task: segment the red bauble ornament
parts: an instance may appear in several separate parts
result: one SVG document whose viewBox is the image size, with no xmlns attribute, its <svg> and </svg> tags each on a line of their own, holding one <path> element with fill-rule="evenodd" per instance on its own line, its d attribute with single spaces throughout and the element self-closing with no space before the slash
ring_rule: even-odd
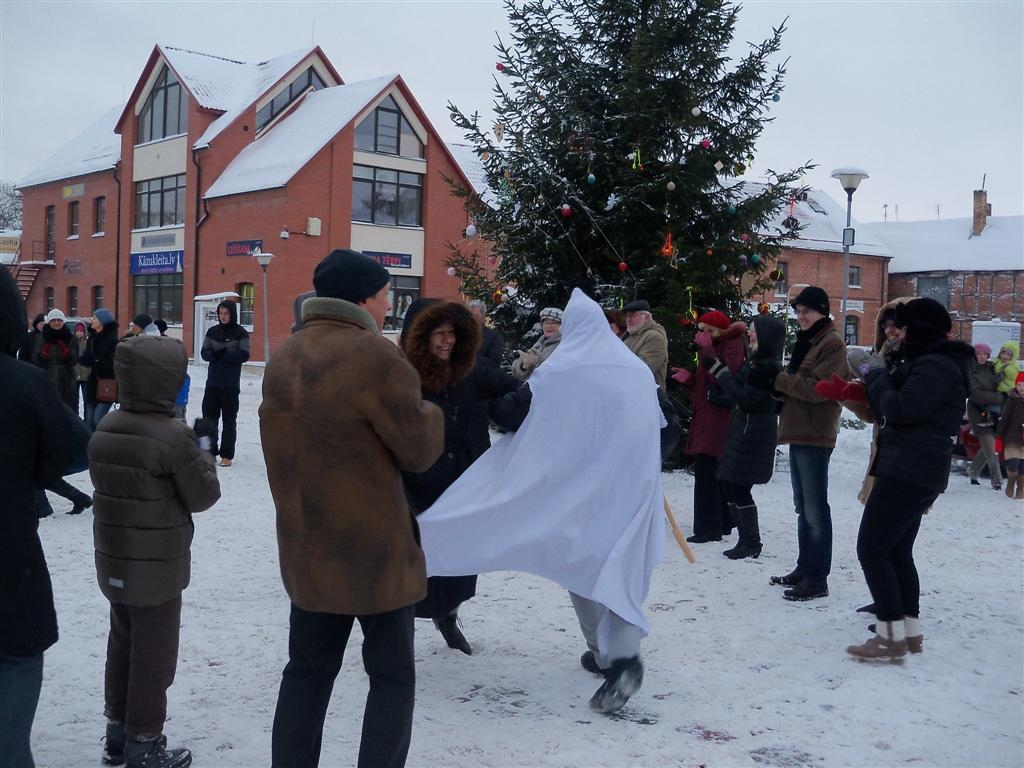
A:
<svg viewBox="0 0 1024 768">
<path fill-rule="evenodd" d="M 499 62 L 497 63 L 496 64 L 496 70 L 500 72 L 500 71 L 504 71 L 505 66 L 503 63 Z"/>
<path fill-rule="evenodd" d="M 745 233 L 740 235 L 740 240 L 743 242 L 747 242 L 749 239 L 749 235 Z"/>
<path fill-rule="evenodd" d="M 628 265 L 625 261 L 620 261 L 618 265 L 618 267 L 619 271 L 625 273 L 628 269 Z"/>
<path fill-rule="evenodd" d="M 561 213 L 563 217 L 567 218 L 572 215 L 572 210 L 570 204 L 563 204 L 561 207 Z"/>
<path fill-rule="evenodd" d="M 701 144 L 702 148 L 707 149 L 711 148 L 711 142 L 709 139 L 705 139 L 701 141 Z"/>
<path fill-rule="evenodd" d="M 678 321 L 681 326 L 685 327 L 691 325 L 692 321 L 688 318 L 684 316 L 681 316 Z"/>
<path fill-rule="evenodd" d="M 768 303 L 762 302 L 758 306 L 758 312 L 761 314 L 766 314 L 770 311 L 770 307 Z"/>
<path fill-rule="evenodd" d="M 710 257 L 713 256 L 713 249 L 709 248 L 706 251 L 706 256 Z"/>
</svg>

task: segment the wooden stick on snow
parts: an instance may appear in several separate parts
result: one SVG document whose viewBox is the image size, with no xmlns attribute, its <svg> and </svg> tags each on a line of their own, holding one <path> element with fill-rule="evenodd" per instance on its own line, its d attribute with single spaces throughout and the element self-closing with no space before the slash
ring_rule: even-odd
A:
<svg viewBox="0 0 1024 768">
<path fill-rule="evenodd" d="M 692 564 L 696 562 L 695 557 L 680 529 L 668 502 L 667 497 L 663 496 L 664 510 L 671 527 L 674 536 L 688 561 Z"/>
</svg>

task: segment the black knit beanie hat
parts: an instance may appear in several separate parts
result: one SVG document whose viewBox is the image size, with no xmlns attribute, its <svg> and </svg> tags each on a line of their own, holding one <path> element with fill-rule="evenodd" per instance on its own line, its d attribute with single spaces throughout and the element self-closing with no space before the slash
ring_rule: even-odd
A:
<svg viewBox="0 0 1024 768">
<path fill-rule="evenodd" d="M 313 283 L 318 296 L 345 300 L 357 304 L 374 295 L 390 282 L 390 274 L 380 263 L 355 250 L 347 249 L 337 249 L 324 258 L 316 267 L 313 276 Z"/>
</svg>

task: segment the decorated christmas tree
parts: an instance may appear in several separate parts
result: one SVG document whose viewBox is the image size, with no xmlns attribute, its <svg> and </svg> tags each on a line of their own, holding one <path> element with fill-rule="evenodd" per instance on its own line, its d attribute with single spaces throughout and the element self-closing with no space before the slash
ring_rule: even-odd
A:
<svg viewBox="0 0 1024 768">
<path fill-rule="evenodd" d="M 714 306 L 738 317 L 743 300 L 773 280 L 773 263 L 781 242 L 796 233 L 796 220 L 775 224 L 808 166 L 786 171 L 768 170 L 751 179 L 757 140 L 782 94 L 785 62 L 771 64 L 781 47 L 784 22 L 733 62 L 728 55 L 740 7 L 721 0 L 505 0 L 512 28 L 510 45 L 498 38 L 494 89 L 494 123 L 489 125 L 449 104 L 450 115 L 482 162 L 488 188 L 480 193 L 454 185 L 472 219 L 466 239 L 452 245 L 449 265 L 467 295 L 496 304 L 495 320 L 513 336 L 526 330 L 544 305 L 564 306 L 573 287 L 581 287 L 605 306 L 617 307 L 635 298 L 647 299 L 669 334 L 674 360 L 689 346 L 698 312 Z"/>
</svg>

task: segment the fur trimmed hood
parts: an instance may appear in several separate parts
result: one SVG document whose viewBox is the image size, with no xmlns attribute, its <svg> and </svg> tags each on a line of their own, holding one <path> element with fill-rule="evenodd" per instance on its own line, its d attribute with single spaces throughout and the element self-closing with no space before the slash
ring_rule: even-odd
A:
<svg viewBox="0 0 1024 768">
<path fill-rule="evenodd" d="M 407 312 L 401 340 L 401 346 L 407 358 L 420 375 L 423 391 L 437 393 L 462 380 L 472 372 L 476 363 L 476 356 L 482 335 L 480 323 L 468 308 L 461 303 L 428 299 L 415 301 Z M 445 321 L 451 322 L 455 331 L 456 340 L 449 360 L 443 361 L 430 353 L 430 334 Z"/>
</svg>

